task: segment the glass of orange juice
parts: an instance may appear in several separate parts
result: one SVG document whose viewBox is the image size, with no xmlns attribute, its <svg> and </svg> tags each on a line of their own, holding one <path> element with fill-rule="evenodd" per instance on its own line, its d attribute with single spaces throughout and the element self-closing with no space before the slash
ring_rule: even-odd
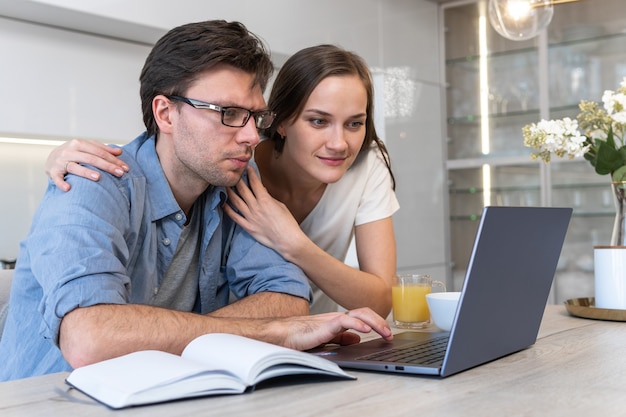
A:
<svg viewBox="0 0 626 417">
<path fill-rule="evenodd" d="M 442 281 L 433 280 L 429 275 L 423 274 L 403 274 L 395 276 L 395 281 L 392 287 L 392 298 L 393 316 L 394 326 L 401 328 L 414 329 L 427 327 L 430 323 L 430 313 L 426 299 L 426 294 L 431 293 L 434 287 L 439 287 L 442 291 L 446 291 L 445 285 Z"/>
</svg>

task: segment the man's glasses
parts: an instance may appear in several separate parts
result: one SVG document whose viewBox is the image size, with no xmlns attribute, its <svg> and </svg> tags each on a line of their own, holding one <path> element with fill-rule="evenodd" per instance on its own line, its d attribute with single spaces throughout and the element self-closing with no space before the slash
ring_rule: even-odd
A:
<svg viewBox="0 0 626 417">
<path fill-rule="evenodd" d="M 220 106 L 197 100 L 175 95 L 165 96 L 171 100 L 179 101 L 187 104 L 197 109 L 207 109 L 219 112 L 221 113 L 221 121 L 223 125 L 236 128 L 245 126 L 249 120 L 251 116 L 255 118 L 255 124 L 257 129 L 265 129 L 271 126 L 275 118 L 275 113 L 269 110 L 252 111 L 241 107 L 231 106 Z"/>
</svg>

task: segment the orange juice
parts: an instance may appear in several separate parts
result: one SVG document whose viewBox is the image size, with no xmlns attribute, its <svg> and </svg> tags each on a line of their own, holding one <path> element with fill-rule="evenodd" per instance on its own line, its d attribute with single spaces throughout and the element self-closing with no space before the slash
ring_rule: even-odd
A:
<svg viewBox="0 0 626 417">
<path fill-rule="evenodd" d="M 426 322 L 431 318 L 426 299 L 426 294 L 431 293 L 431 285 L 421 284 L 402 285 L 404 286 L 396 285 L 392 286 L 392 295 L 393 317 L 395 322 L 414 323 Z"/>
</svg>

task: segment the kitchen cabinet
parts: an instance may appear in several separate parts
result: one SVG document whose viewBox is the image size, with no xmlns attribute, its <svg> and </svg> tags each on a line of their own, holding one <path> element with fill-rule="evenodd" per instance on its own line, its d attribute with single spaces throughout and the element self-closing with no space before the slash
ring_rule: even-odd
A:
<svg viewBox="0 0 626 417">
<path fill-rule="evenodd" d="M 554 17 L 548 29 L 537 38 L 519 42 L 500 37 L 487 20 L 487 1 L 444 3 L 441 7 L 446 104 L 447 174 L 449 193 L 449 249 L 454 287 L 460 289 L 482 209 L 485 205 L 513 205 L 570 206 L 574 211 L 553 286 L 552 301 L 559 303 L 569 298 L 593 296 L 593 245 L 609 243 L 614 213 L 609 177 L 597 175 L 586 160 L 552 160 L 551 164 L 530 160 L 531 150 L 524 147 L 521 130 L 524 125 L 541 120 L 577 116 L 580 99 L 600 101 L 605 89 L 615 90 L 626 73 L 626 14 L 623 10 L 623 0 L 588 0 L 554 6 Z"/>
</svg>

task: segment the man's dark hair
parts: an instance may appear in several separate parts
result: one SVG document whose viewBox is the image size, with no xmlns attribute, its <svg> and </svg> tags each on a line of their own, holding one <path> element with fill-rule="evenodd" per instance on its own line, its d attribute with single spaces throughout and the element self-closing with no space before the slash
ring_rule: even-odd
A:
<svg viewBox="0 0 626 417">
<path fill-rule="evenodd" d="M 255 75 L 254 83 L 260 85 L 263 92 L 274 69 L 269 53 L 262 40 L 254 34 L 248 31 L 244 25 L 238 22 L 228 22 L 221 20 L 213 20 L 182 25 L 171 30 L 157 42 L 147 58 L 140 76 L 140 93 L 144 123 L 149 135 L 155 134 L 159 131 L 152 112 L 152 101 L 156 95 L 183 95 L 200 74 L 219 65 L 225 64 Z"/>
</svg>

